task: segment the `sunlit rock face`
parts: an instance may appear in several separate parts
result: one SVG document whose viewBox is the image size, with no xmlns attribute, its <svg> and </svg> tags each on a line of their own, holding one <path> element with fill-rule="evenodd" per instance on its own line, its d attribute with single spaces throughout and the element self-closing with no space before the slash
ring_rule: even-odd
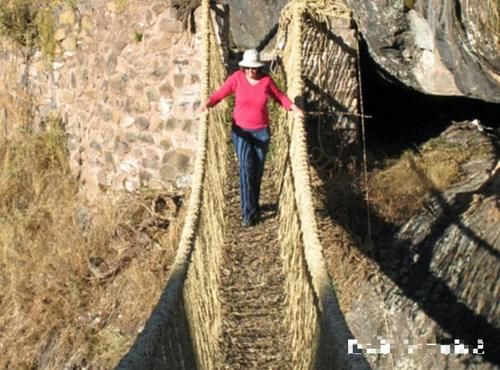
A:
<svg viewBox="0 0 500 370">
<path fill-rule="evenodd" d="M 500 84 L 499 31 L 493 10 L 494 2 L 488 1 L 453 0 L 404 0 L 399 1 L 379 0 L 348 0 L 353 10 L 354 16 L 372 57 L 384 71 L 394 78 L 409 86 L 425 93 L 440 95 L 460 95 L 492 102 L 500 102 Z"/>
<path fill-rule="evenodd" d="M 356 289 L 357 297 L 345 315 L 354 335 L 360 343 L 369 344 L 364 348 L 381 348 L 381 338 L 391 342 L 390 355 L 380 356 L 370 354 L 366 356 L 373 369 L 431 369 L 490 370 L 497 369 L 500 362 L 500 334 L 500 307 L 497 302 L 500 289 L 500 265 L 498 261 L 500 253 L 500 210 L 498 202 L 498 190 L 500 186 L 500 164 L 496 150 L 498 138 L 494 133 L 474 120 L 451 124 L 438 138 L 451 145 L 473 146 L 485 151 L 481 158 L 472 158 L 459 166 L 464 179 L 442 192 L 434 191 L 426 198 L 422 209 L 403 226 L 391 241 L 390 249 L 380 248 L 375 259 L 379 268 L 378 277 L 367 281 Z M 461 344 L 467 346 L 461 353 Z M 424 182 L 426 177 L 422 172 L 421 178 Z"/>
</svg>

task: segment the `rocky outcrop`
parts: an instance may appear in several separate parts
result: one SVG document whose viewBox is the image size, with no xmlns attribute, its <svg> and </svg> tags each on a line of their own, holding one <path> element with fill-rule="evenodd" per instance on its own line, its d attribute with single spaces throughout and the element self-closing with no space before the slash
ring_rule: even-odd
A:
<svg viewBox="0 0 500 370">
<path fill-rule="evenodd" d="M 255 0 L 251 1 L 243 0 L 223 0 L 222 3 L 226 5 L 229 13 L 229 22 L 232 40 L 235 46 L 242 49 L 255 47 L 264 48 L 276 33 L 281 10 L 288 1 L 284 0 L 268 1 L 270 0 Z"/>
<path fill-rule="evenodd" d="M 358 301 L 352 305 L 353 309 L 347 315 L 351 328 L 361 344 L 371 343 L 372 348 L 381 349 L 377 336 L 390 340 L 392 348 L 388 356 L 367 356 L 375 368 L 421 369 L 493 369 L 500 364 L 500 307 L 498 303 L 500 288 L 500 265 L 498 259 L 500 255 L 500 207 L 499 203 L 500 169 L 497 150 L 484 127 L 470 122 L 450 126 L 440 137 L 447 142 L 484 151 L 484 157 L 466 162 L 461 168 L 465 176 L 465 180 L 442 193 L 434 191 L 420 214 L 412 218 L 398 233 L 391 248 L 380 251 L 374 259 L 379 268 L 379 279 L 373 279 L 357 291 Z M 467 346 L 469 354 L 457 355 L 456 340 Z M 451 344 L 449 354 L 445 354 L 446 344 Z M 427 181 L 425 175 L 421 173 L 423 181 Z M 478 351 L 477 355 L 472 353 L 474 349 Z"/>
<path fill-rule="evenodd" d="M 498 12 L 495 19 L 494 2 L 486 1 L 451 0 L 436 1 L 432 0 L 411 0 L 400 1 L 374 0 L 349 0 L 357 23 L 372 57 L 384 72 L 406 85 L 425 93 L 440 95 L 460 95 L 484 100 L 490 102 L 500 102 L 500 74 Z"/>
<path fill-rule="evenodd" d="M 438 95 L 470 97 L 490 102 L 500 102 L 500 72 L 498 15 L 494 9 L 494 2 L 488 1 L 473 2 L 466 0 L 410 0 L 398 1 L 376 0 L 348 0 L 360 32 L 367 44 L 371 56 L 386 76 L 424 93 Z M 237 48 L 258 47 L 266 51 L 272 49 L 274 32 L 279 18 L 279 14 L 286 1 L 282 0 L 271 3 L 267 0 L 256 0 L 251 2 L 235 0 L 223 0 L 229 14 L 230 33 L 234 44 Z"/>
</svg>

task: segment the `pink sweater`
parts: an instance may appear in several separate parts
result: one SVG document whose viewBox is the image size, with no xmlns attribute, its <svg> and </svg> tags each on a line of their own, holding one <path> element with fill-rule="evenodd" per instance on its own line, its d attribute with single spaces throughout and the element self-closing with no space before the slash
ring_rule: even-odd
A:
<svg viewBox="0 0 500 370">
<path fill-rule="evenodd" d="M 236 125 L 244 129 L 255 130 L 264 128 L 269 126 L 269 117 L 267 105 L 270 96 L 289 111 L 293 103 L 290 100 L 277 86 L 271 77 L 267 75 L 261 77 L 256 85 L 251 85 L 247 79 L 243 71 L 239 70 L 229 76 L 220 88 L 209 97 L 208 105 L 211 107 L 215 105 L 230 94 L 235 94 L 235 104 L 233 114 L 233 118 Z"/>
</svg>

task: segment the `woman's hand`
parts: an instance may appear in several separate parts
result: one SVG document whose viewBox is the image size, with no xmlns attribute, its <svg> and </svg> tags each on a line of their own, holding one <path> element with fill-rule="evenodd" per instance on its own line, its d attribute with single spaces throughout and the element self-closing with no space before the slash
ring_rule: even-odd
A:
<svg viewBox="0 0 500 370">
<path fill-rule="evenodd" d="M 206 102 L 200 105 L 196 111 L 199 113 L 207 113 L 209 108 L 211 108 L 211 104 L 210 106 L 208 99 Z"/>
<path fill-rule="evenodd" d="M 300 116 L 298 117 L 304 118 L 305 115 L 302 109 L 301 109 L 297 106 L 294 104 L 291 105 L 291 110 L 295 112 L 295 113 Z"/>
<path fill-rule="evenodd" d="M 208 111 L 209 105 L 209 101 L 207 100 L 204 104 L 200 105 L 200 107 L 198 109 L 200 113 L 204 113 Z"/>
</svg>

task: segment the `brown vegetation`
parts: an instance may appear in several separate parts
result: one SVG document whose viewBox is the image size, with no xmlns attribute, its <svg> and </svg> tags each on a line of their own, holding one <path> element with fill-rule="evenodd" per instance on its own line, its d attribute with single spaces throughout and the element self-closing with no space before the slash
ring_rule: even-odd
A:
<svg viewBox="0 0 500 370">
<path fill-rule="evenodd" d="M 490 31 L 495 33 L 497 36 L 500 35 L 500 2 L 497 0 L 486 0 L 486 10 L 484 16 L 487 27 Z M 497 47 L 499 41 L 497 42 Z"/>
<path fill-rule="evenodd" d="M 472 158 L 480 158 L 486 155 L 484 148 L 465 147 L 461 145 L 447 142 L 438 138 L 429 141 L 416 151 L 407 151 L 399 158 L 395 160 L 387 160 L 382 167 L 372 172 L 370 176 L 369 185 L 371 205 L 384 221 L 396 225 L 401 225 L 415 215 L 422 206 L 423 200 L 432 191 L 442 192 L 455 183 L 463 179 L 459 165 Z"/>
<path fill-rule="evenodd" d="M 370 257 L 380 249 L 390 248 L 391 234 L 417 214 L 430 194 L 443 192 L 464 179 L 461 166 L 472 159 L 482 159 L 488 155 L 487 149 L 481 146 L 455 144 L 439 137 L 430 140 L 418 148 L 404 152 L 399 158 L 385 159 L 374 166 L 375 158 L 372 158 L 371 170 L 368 175 L 369 203 L 372 217 L 370 226 L 372 241 L 368 236 L 368 222 L 366 206 L 366 187 L 363 174 L 354 170 L 346 171 L 337 170 L 335 164 L 328 162 L 313 162 L 312 181 L 317 202 L 317 218 L 324 252 L 342 308 L 348 311 L 354 289 L 378 272 Z M 322 158 L 332 158 L 327 152 Z"/>
<path fill-rule="evenodd" d="M 45 57 L 51 60 L 55 57 L 55 53 L 57 44 L 54 35 L 54 31 L 56 19 L 55 15 L 56 7 L 65 2 L 69 6 L 75 6 L 74 1 L 70 0 L 66 1 L 60 0 L 7 0 L 0 3 L 0 35 L 10 40 L 16 47 L 21 49 L 27 58 L 37 49 L 41 51 Z"/>
<path fill-rule="evenodd" d="M 0 284 L 0 368 L 57 368 L 89 366 L 95 369 L 113 367 L 128 348 L 159 296 L 175 252 L 175 243 L 180 225 L 172 222 L 174 218 L 183 219 L 177 212 L 182 197 L 148 193 L 127 196 L 113 203 L 109 201 L 95 208 L 84 206 L 78 196 L 78 183 L 69 173 L 64 132 L 56 120 L 51 120 L 44 132 L 23 134 L 18 139 L 4 140 L 0 145 Z"/>
</svg>

